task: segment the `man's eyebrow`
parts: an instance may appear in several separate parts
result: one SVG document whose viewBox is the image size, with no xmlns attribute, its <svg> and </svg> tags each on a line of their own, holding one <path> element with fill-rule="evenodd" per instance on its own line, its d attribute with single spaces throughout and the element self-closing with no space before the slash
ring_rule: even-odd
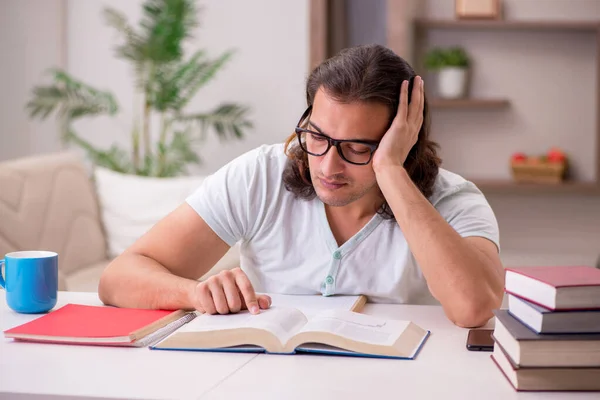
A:
<svg viewBox="0 0 600 400">
<path fill-rule="evenodd" d="M 323 130 L 310 120 L 308 121 L 308 125 L 310 125 L 316 129 L 318 133 L 325 136 L 329 138 L 331 138 L 330 136 L 323 132 Z M 358 138 L 356 139 L 348 139 L 351 141 L 363 142 L 372 143 L 377 143 L 380 141 L 365 139 Z"/>
<path fill-rule="evenodd" d="M 308 124 L 312 126 L 321 134 L 327 136 L 320 127 L 317 126 L 313 121 L 309 120 Z"/>
</svg>

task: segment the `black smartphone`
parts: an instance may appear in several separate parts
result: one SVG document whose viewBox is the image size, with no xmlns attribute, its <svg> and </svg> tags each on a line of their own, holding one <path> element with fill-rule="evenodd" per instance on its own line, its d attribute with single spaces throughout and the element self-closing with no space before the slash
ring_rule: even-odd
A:
<svg viewBox="0 0 600 400">
<path fill-rule="evenodd" d="M 493 351 L 494 345 L 494 341 L 492 337 L 493 329 L 470 329 L 467 338 L 466 348 L 471 351 Z"/>
</svg>

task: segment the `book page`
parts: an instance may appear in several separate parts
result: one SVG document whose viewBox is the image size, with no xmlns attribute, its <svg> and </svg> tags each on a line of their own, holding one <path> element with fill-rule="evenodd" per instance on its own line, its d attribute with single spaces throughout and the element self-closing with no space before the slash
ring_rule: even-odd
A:
<svg viewBox="0 0 600 400">
<path fill-rule="evenodd" d="M 410 322 L 408 321 L 388 320 L 363 314 L 342 310 L 327 310 L 316 315 L 302 328 L 301 332 L 325 332 L 344 337 L 350 340 L 377 345 L 389 346 L 393 345 L 408 326 Z"/>
<path fill-rule="evenodd" d="M 193 320 L 179 329 L 178 332 L 199 332 L 223 330 L 246 328 L 254 328 L 268 331 L 278 337 L 281 343 L 285 343 L 289 338 L 300 330 L 307 323 L 307 319 L 298 309 L 275 306 L 273 306 L 269 309 L 263 310 L 257 315 L 250 314 L 248 311 L 242 311 L 238 313 L 222 315 L 218 314 L 213 315 L 203 314 Z"/>
<path fill-rule="evenodd" d="M 333 296 L 311 295 L 294 295 L 274 294 L 266 293 L 272 298 L 272 306 L 295 308 L 299 310 L 309 319 L 314 316 L 323 311 L 336 309 L 343 310 L 349 310 L 360 297 L 361 296 Z"/>
</svg>

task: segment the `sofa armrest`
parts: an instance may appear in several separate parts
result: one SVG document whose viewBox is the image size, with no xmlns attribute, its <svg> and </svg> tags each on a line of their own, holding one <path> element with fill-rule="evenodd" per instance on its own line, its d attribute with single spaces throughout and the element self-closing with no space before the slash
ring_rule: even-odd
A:
<svg viewBox="0 0 600 400">
<path fill-rule="evenodd" d="M 66 278 L 63 272 L 59 269 L 58 272 L 58 290 L 61 291 L 67 291 L 67 285 Z"/>
</svg>

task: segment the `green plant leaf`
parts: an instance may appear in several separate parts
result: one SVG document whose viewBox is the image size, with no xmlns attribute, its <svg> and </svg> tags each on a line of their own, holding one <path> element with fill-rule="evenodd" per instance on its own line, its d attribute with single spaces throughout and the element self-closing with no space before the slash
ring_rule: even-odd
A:
<svg viewBox="0 0 600 400">
<path fill-rule="evenodd" d="M 447 65 L 451 66 L 462 67 L 469 67 L 469 59 L 464 49 L 458 47 L 454 47 L 449 49 L 446 55 Z"/>
<path fill-rule="evenodd" d="M 137 84 L 138 88 L 143 88 L 145 84 L 146 52 L 146 42 L 142 36 L 134 30 L 127 20 L 126 16 L 122 13 L 112 8 L 105 8 L 103 12 L 106 23 L 117 31 L 122 34 L 124 43 L 116 47 L 116 55 L 121 58 L 131 61 L 134 65 L 135 75 L 137 78 Z"/>
<path fill-rule="evenodd" d="M 231 57 L 234 52 L 226 52 L 218 58 L 214 60 L 205 60 L 205 52 L 201 50 L 195 53 L 190 59 L 184 62 L 179 62 L 166 64 L 158 68 L 152 86 L 149 90 L 149 101 L 153 108 L 161 112 L 168 110 L 179 112 L 184 108 L 195 95 L 200 88 L 213 79 L 216 74 Z"/>
<path fill-rule="evenodd" d="M 167 144 L 158 143 L 157 150 L 157 169 L 154 176 L 165 177 L 170 177 L 179 175 L 186 172 L 186 165 L 193 163 L 199 163 L 200 159 L 193 147 L 194 142 L 189 134 L 185 132 L 178 131 L 173 133 L 172 140 Z"/>
<path fill-rule="evenodd" d="M 149 101 L 152 106 L 159 111 L 163 112 L 169 109 L 175 109 L 177 103 L 181 102 L 181 95 L 184 88 L 191 81 L 190 76 L 193 76 L 193 71 L 197 66 L 198 60 L 205 55 L 203 51 L 198 51 L 186 62 L 175 62 L 162 65 L 156 71 L 153 87 L 149 90 Z"/>
<path fill-rule="evenodd" d="M 55 110 L 60 118 L 66 118 L 70 121 L 84 116 L 113 115 L 118 111 L 118 106 L 113 96 L 110 92 L 98 90 L 77 80 L 62 70 L 55 69 L 50 71 L 53 76 L 53 83 L 47 86 L 35 86 L 32 91 L 32 96 L 25 106 L 31 118 L 36 118 L 45 119 Z"/>
<path fill-rule="evenodd" d="M 143 14 L 140 25 L 145 43 L 145 55 L 147 59 L 152 60 L 158 63 L 168 62 L 181 59 L 183 53 L 182 44 L 183 40 L 192 36 L 192 31 L 197 25 L 197 9 L 193 0 L 146 0 L 142 7 L 143 9 Z"/>
<path fill-rule="evenodd" d="M 455 46 L 456 47 L 444 48 L 435 47 L 428 51 L 425 57 L 425 67 L 431 70 L 437 70 L 446 67 L 460 67 L 464 68 L 469 66 L 470 62 L 469 58 L 465 50 L 461 47 Z"/>
<path fill-rule="evenodd" d="M 141 167 L 137 169 L 136 174 L 142 176 L 156 176 L 157 165 L 155 157 L 157 157 L 149 154 L 144 157 L 142 166 Z"/>
<path fill-rule="evenodd" d="M 129 174 L 133 172 L 127 153 L 122 149 L 116 146 L 117 145 L 113 145 L 106 151 L 100 151 L 98 156 L 96 157 L 95 162 L 97 164 L 118 172 Z"/>
<path fill-rule="evenodd" d="M 194 0 L 146 0 L 142 7 L 143 13 L 140 23 L 140 30 L 136 31 L 128 22 L 124 14 L 111 8 L 106 8 L 103 13 L 107 23 L 123 35 L 123 43 L 116 48 L 116 55 L 132 62 L 135 70 L 137 88 L 150 92 L 158 68 L 165 64 L 180 60 L 183 55 L 183 40 L 192 37 L 192 31 L 198 25 L 197 20 L 198 11 Z"/>
<path fill-rule="evenodd" d="M 243 133 L 239 126 L 235 125 L 233 125 L 232 128 L 234 135 L 238 138 L 243 138 Z"/>
<path fill-rule="evenodd" d="M 199 89 L 211 81 L 232 56 L 232 50 L 210 60 L 202 50 L 198 50 L 188 58 L 184 57 L 184 40 L 191 37 L 197 23 L 198 11 L 194 0 L 145 0 L 142 7 L 142 17 L 138 25 L 132 26 L 123 13 L 111 8 L 104 9 L 103 14 L 106 23 L 119 34 L 119 41 L 115 49 L 115 56 L 133 64 L 138 99 L 142 99 L 143 116 L 135 115 L 131 131 L 131 149 L 127 151 L 115 145 L 106 150 L 97 148 L 74 132 L 71 127 L 73 121 L 79 118 L 101 115 L 115 115 L 118 110 L 118 105 L 112 93 L 89 86 L 61 70 L 52 70 L 52 83 L 34 87 L 25 108 L 32 118 L 46 119 L 53 114 L 61 119 L 63 140 L 83 148 L 94 163 L 119 172 L 161 177 L 176 176 L 185 173 L 187 164 L 201 162 L 193 146 L 212 128 L 220 139 L 241 138 L 252 124 L 247 118 L 248 109 L 238 104 L 223 104 L 210 112 L 182 115 L 182 111 L 194 97 Z M 161 128 L 155 151 L 146 151 L 146 139 L 151 131 L 149 123 L 152 111 L 158 111 L 161 115 Z M 144 155 L 139 151 L 144 147 Z"/>
<path fill-rule="evenodd" d="M 188 74 L 184 76 L 185 79 L 183 83 L 179 101 L 174 105 L 173 109 L 177 111 L 183 109 L 196 94 L 199 89 L 214 78 L 217 72 L 229 61 L 233 54 L 233 51 L 226 52 L 216 59 L 211 61 L 200 62 L 196 59 L 192 58 L 189 64 L 192 64 Z"/>
<path fill-rule="evenodd" d="M 73 130 L 68 130 L 67 137 L 68 142 L 74 143 L 86 151 L 89 157 L 96 165 L 104 167 L 120 173 L 132 173 L 132 167 L 126 152 L 114 145 L 105 151 L 96 149 L 93 145 L 76 134 Z"/>
<path fill-rule="evenodd" d="M 125 15 L 117 10 L 110 8 L 105 8 L 103 12 L 106 23 L 124 36 L 124 44 L 117 47 L 117 55 L 135 61 L 141 61 L 144 57 L 144 53 L 145 43 L 143 39 L 133 28 L 129 23 Z"/>
<path fill-rule="evenodd" d="M 426 68 L 434 70 L 439 68 L 443 65 L 444 61 L 444 55 L 443 51 L 439 48 L 433 48 L 426 54 L 425 59 L 425 64 Z"/>
<path fill-rule="evenodd" d="M 212 112 L 177 116 L 174 121 L 182 123 L 197 132 L 199 138 L 204 137 L 208 128 L 213 127 L 220 139 L 227 139 L 228 135 L 239 138 L 243 136 L 244 128 L 251 128 L 252 124 L 247 118 L 249 108 L 232 103 L 227 103 L 219 106 Z"/>
</svg>

